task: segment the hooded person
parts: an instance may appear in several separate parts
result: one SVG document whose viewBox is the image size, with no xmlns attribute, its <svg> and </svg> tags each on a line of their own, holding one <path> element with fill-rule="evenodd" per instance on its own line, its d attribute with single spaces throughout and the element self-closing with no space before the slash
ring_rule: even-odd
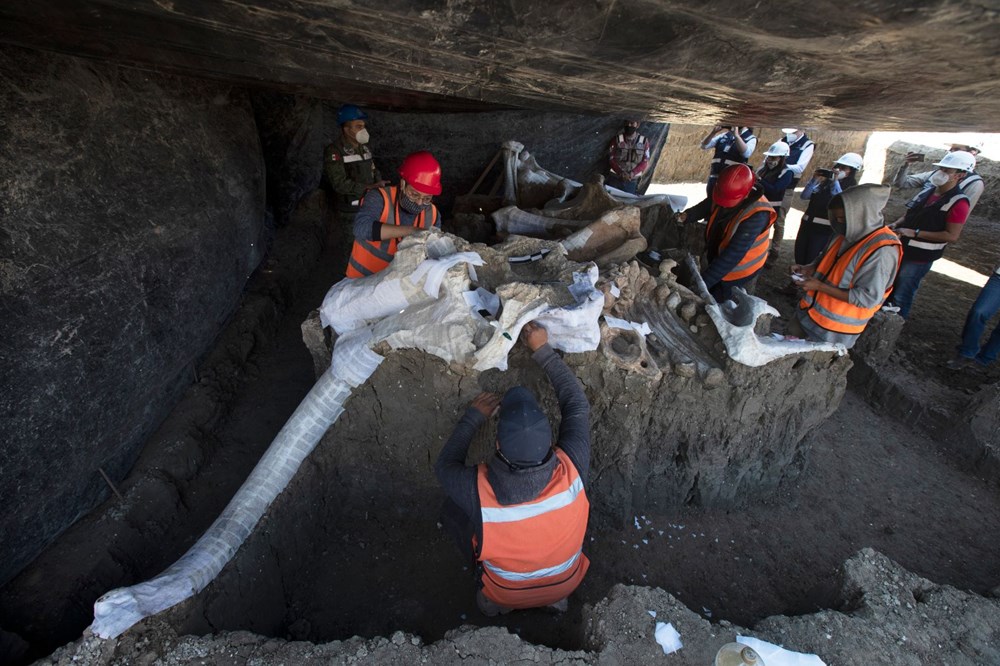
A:
<svg viewBox="0 0 1000 666">
<path fill-rule="evenodd" d="M 515 386 L 504 394 L 482 393 L 474 399 L 440 452 L 434 470 L 447 496 L 441 515 L 441 524 L 452 534 L 464 556 L 476 567 L 477 603 L 483 613 L 490 616 L 516 609 L 544 607 L 567 610 L 567 597 L 577 588 L 589 568 L 589 560 L 582 551 L 590 507 L 585 490 L 590 462 L 589 405 L 577 378 L 549 345 L 545 329 L 531 321 L 521 332 L 520 341 L 532 351 L 532 358 L 545 370 L 558 398 L 561 414 L 558 439 L 553 445 L 551 424 L 530 390 Z M 499 413 L 494 455 L 486 462 L 469 468 L 465 463 L 471 441 L 486 420 Z"/>
<path fill-rule="evenodd" d="M 850 349 L 871 318 L 890 294 L 902 257 L 902 246 L 896 234 L 884 224 L 882 213 L 890 194 L 890 188 L 875 184 L 866 184 L 853 187 L 835 196 L 829 203 L 828 214 L 833 236 L 826 248 L 812 264 L 792 266 L 792 278 L 803 292 L 788 333 L 816 342 L 839 343 Z"/>
<path fill-rule="evenodd" d="M 710 293 L 720 302 L 730 299 L 734 288 L 741 287 L 751 294 L 758 276 L 766 261 L 770 244 L 769 233 L 777 215 L 751 169 L 745 163 L 727 167 L 721 173 L 710 197 L 676 216 L 678 222 L 706 220 L 705 239 L 706 264 L 701 275 Z"/>
<path fill-rule="evenodd" d="M 360 278 L 374 274 L 384 269 L 394 257 L 399 239 L 429 228 L 441 228 L 441 214 L 431 200 L 442 191 L 440 165 L 430 152 L 419 151 L 406 156 L 400 168 L 400 185 L 379 187 L 364 197 L 353 224 L 355 239 L 346 272 L 347 278 Z"/>
</svg>

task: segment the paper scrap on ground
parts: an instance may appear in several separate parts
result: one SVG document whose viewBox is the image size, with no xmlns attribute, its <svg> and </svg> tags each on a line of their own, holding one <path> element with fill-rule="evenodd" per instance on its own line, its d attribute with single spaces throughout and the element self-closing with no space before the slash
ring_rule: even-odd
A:
<svg viewBox="0 0 1000 666">
<path fill-rule="evenodd" d="M 682 648 L 683 647 L 679 634 L 670 623 L 656 622 L 655 637 L 657 642 L 662 648 L 665 654 L 670 654 Z"/>
<path fill-rule="evenodd" d="M 634 330 L 641 335 L 645 336 L 649 334 L 651 330 L 647 322 L 633 322 L 606 315 L 605 314 L 604 318 L 609 327 L 619 329 Z"/>
<path fill-rule="evenodd" d="M 817 655 L 791 651 L 763 640 L 752 637 L 737 635 L 736 641 L 755 650 L 767 666 L 826 666 L 825 662 Z"/>
<path fill-rule="evenodd" d="M 649 610 L 647 611 L 650 616 L 655 619 L 657 616 L 657 612 L 652 610 Z"/>
</svg>

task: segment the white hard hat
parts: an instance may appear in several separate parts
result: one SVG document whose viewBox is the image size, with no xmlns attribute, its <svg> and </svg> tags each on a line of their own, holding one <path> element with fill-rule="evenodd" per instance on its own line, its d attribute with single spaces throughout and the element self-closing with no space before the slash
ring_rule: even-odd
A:
<svg viewBox="0 0 1000 666">
<path fill-rule="evenodd" d="M 779 141 L 772 144 L 764 154 L 765 156 L 772 157 L 786 157 L 790 155 L 790 148 L 788 144 L 782 141 Z"/>
<path fill-rule="evenodd" d="M 842 155 L 835 163 L 854 168 L 855 170 L 859 170 L 863 168 L 863 159 L 861 155 L 853 152 L 849 152 Z"/>
<path fill-rule="evenodd" d="M 941 161 L 933 164 L 934 166 L 957 169 L 969 172 L 974 171 L 976 164 L 975 158 L 970 152 L 964 151 L 953 151 L 945 154 Z"/>
<path fill-rule="evenodd" d="M 792 134 L 798 132 L 798 128 L 782 128 L 781 131 L 786 134 Z"/>
</svg>

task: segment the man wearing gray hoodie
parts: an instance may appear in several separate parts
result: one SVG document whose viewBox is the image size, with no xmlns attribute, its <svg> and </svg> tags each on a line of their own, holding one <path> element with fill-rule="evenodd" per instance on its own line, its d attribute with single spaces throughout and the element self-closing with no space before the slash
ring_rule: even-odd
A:
<svg viewBox="0 0 1000 666">
<path fill-rule="evenodd" d="M 896 234 L 884 225 L 882 211 L 889 197 L 890 188 L 874 184 L 854 186 L 834 197 L 829 204 L 829 219 L 834 236 L 821 255 L 812 264 L 791 266 L 792 278 L 803 292 L 794 317 L 788 328 L 788 333 L 811 341 L 839 343 L 851 348 L 869 320 L 881 306 L 891 291 L 902 256 L 902 246 Z"/>
</svg>

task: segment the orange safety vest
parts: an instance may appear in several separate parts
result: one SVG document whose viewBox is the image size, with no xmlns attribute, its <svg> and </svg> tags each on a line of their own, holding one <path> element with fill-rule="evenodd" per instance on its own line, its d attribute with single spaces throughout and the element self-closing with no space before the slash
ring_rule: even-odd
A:
<svg viewBox="0 0 1000 666">
<path fill-rule="evenodd" d="M 376 242 L 358 239 L 354 241 L 351 255 L 346 271 L 346 278 L 359 278 L 374 274 L 384 269 L 392 260 L 397 250 L 398 238 L 392 238 Z M 382 208 L 379 220 L 380 224 L 389 224 L 400 225 L 400 211 L 398 199 L 398 188 L 393 185 L 375 190 L 382 198 Z M 436 207 L 432 205 L 419 213 L 411 225 L 421 229 L 432 226 L 438 215 Z"/>
<path fill-rule="evenodd" d="M 867 259 L 880 247 L 894 246 L 898 252 L 897 263 L 897 273 L 902 257 L 902 245 L 894 232 L 883 225 L 856 243 L 838 258 L 837 254 L 845 239 L 843 235 L 835 237 L 814 272 L 815 278 L 837 288 L 848 289 L 853 285 L 853 279 Z M 824 329 L 840 334 L 859 334 L 892 291 L 892 281 L 890 281 L 881 302 L 869 308 L 863 308 L 841 300 L 817 290 L 806 292 L 799 303 L 799 308 L 805 310 L 810 319 Z M 841 286 L 846 276 L 847 286 Z"/>
<path fill-rule="evenodd" d="M 736 281 L 751 276 L 763 267 L 767 259 L 770 244 L 769 235 L 771 227 L 777 219 L 777 213 L 773 207 L 762 194 L 759 199 L 749 204 L 742 210 L 732 217 L 725 230 L 718 252 L 721 253 L 729 244 L 738 229 L 740 223 L 761 211 L 768 213 L 768 223 L 740 261 L 722 280 L 726 282 Z M 707 223 L 705 237 L 707 242 L 711 235 L 711 231 L 721 207 L 714 205 Z"/>
<path fill-rule="evenodd" d="M 528 502 L 512 505 L 500 505 L 488 480 L 486 464 L 478 465 L 478 487 L 483 527 L 482 540 L 477 557 L 482 565 L 483 594 L 496 604 L 509 608 L 534 608 L 550 605 L 568 596 L 579 586 L 589 567 L 589 560 L 582 551 L 589 510 L 589 502 L 577 469 L 565 452 L 556 447 L 555 453 L 558 458 L 552 477 L 539 496 Z"/>
</svg>

